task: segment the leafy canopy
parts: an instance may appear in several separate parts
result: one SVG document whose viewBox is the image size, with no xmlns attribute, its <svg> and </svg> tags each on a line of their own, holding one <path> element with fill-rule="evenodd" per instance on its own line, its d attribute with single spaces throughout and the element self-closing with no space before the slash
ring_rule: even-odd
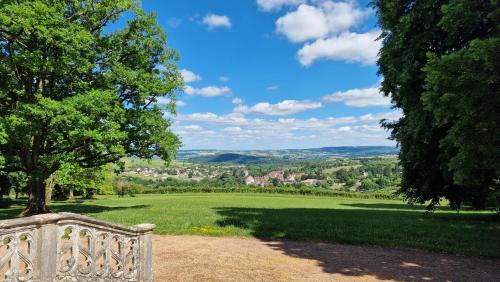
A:
<svg viewBox="0 0 500 282">
<path fill-rule="evenodd" d="M 147 158 L 158 156 L 167 161 L 173 159 L 180 143 L 178 137 L 169 130 L 171 122 L 164 117 L 164 111 L 175 113 L 175 95 L 183 81 L 176 68 L 177 53 L 166 46 L 166 34 L 157 24 L 155 16 L 143 12 L 134 0 L 9 0 L 0 2 L 0 153 L 5 160 L 2 173 L 21 171 L 27 174 L 29 179 L 31 209 L 36 213 L 45 209 L 41 196 L 45 180 L 65 163 L 72 163 L 81 168 L 97 167 L 110 162 L 117 162 L 125 155 Z M 172 103 L 162 108 L 156 103 L 158 98 L 168 96 Z M 124 14 L 128 20 L 123 28 L 115 30 L 109 26 L 118 21 L 124 21 Z"/>
<path fill-rule="evenodd" d="M 463 203 L 469 203 L 478 208 L 486 207 L 490 198 L 499 191 L 500 176 L 500 133 L 498 125 L 500 121 L 500 37 L 500 0 L 422 0 L 376 0 L 372 4 L 377 8 L 383 43 L 378 64 L 383 77 L 382 92 L 391 97 L 396 107 L 402 109 L 405 116 L 395 123 L 385 123 L 386 127 L 392 130 L 392 138 L 398 141 L 401 149 L 400 156 L 403 173 L 401 192 L 410 200 L 420 202 L 431 201 L 431 206 L 437 204 L 441 197 L 445 197 L 457 208 Z"/>
</svg>

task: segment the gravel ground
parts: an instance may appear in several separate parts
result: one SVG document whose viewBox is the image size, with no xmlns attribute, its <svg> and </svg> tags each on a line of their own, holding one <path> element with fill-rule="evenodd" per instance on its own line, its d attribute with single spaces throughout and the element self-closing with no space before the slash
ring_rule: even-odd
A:
<svg viewBox="0 0 500 282">
<path fill-rule="evenodd" d="M 311 242 L 283 241 L 264 241 L 256 239 L 194 236 L 154 236 L 153 247 L 155 280 L 159 282 L 168 281 L 363 281 L 500 281 L 500 260 L 493 260 L 447 255 L 414 250 L 405 250 L 366 246 L 358 246 Z"/>
</svg>

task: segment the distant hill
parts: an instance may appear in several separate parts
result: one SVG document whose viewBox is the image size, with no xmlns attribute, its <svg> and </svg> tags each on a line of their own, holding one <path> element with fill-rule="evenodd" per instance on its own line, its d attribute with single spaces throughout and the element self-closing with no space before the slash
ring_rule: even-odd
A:
<svg viewBox="0 0 500 282">
<path fill-rule="evenodd" d="M 305 149 L 273 150 L 227 151 L 215 150 L 182 150 L 179 152 L 178 159 L 194 162 L 209 163 L 223 163 L 246 164 L 256 164 L 274 162 L 282 162 L 292 160 L 314 160 L 325 159 L 335 157 L 358 157 L 384 155 L 396 155 L 399 151 L 397 148 L 389 146 L 345 146 L 341 147 L 329 147 Z"/>
<path fill-rule="evenodd" d="M 338 154 L 342 156 L 364 156 L 385 155 L 391 155 L 398 154 L 399 150 L 395 147 L 385 146 L 361 146 L 357 147 L 349 146 L 342 147 L 323 147 L 318 150 L 335 154 Z"/>
<path fill-rule="evenodd" d="M 225 163 L 246 164 L 255 164 L 264 162 L 269 161 L 269 158 L 251 155 L 247 155 L 235 153 L 224 153 L 220 154 L 209 155 L 194 157 L 188 160 L 198 162 L 215 163 Z"/>
</svg>

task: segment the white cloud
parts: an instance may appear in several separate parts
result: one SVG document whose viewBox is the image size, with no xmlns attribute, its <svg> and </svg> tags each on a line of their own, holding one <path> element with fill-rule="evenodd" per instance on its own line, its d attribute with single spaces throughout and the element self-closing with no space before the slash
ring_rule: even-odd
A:
<svg viewBox="0 0 500 282">
<path fill-rule="evenodd" d="M 198 125 L 185 125 L 187 126 L 174 127 L 174 131 L 178 134 L 182 136 L 187 136 L 199 138 L 200 137 L 208 137 L 213 136 L 217 133 L 215 131 L 207 129 Z"/>
<path fill-rule="evenodd" d="M 304 111 L 309 110 L 316 109 L 322 107 L 322 104 L 319 102 L 307 101 L 285 100 L 276 104 L 272 104 L 265 102 L 259 103 L 254 105 L 250 107 L 243 105 L 241 105 L 233 110 L 237 113 L 250 114 L 266 115 L 277 116 L 281 116 L 293 114 Z"/>
<path fill-rule="evenodd" d="M 192 96 L 214 97 L 219 96 L 226 95 L 231 93 L 231 89 L 229 87 L 223 86 L 225 87 L 209 86 L 201 88 L 196 88 L 189 86 L 185 86 L 184 88 L 184 92 L 189 95 Z"/>
<path fill-rule="evenodd" d="M 171 103 L 171 99 L 167 97 L 157 97 L 156 100 L 158 104 L 166 105 Z"/>
<path fill-rule="evenodd" d="M 241 105 L 243 104 L 243 100 L 239 98 L 234 98 L 233 100 L 232 98 L 232 103 L 236 105 Z"/>
<path fill-rule="evenodd" d="M 380 30 L 374 30 L 367 33 L 343 33 L 337 36 L 325 39 L 319 39 L 312 43 L 306 44 L 303 48 L 298 51 L 298 59 L 303 66 L 310 66 L 314 61 L 322 59 L 337 60 L 341 60 L 349 62 L 358 62 L 367 65 L 376 63 L 377 58 L 382 42 L 376 39 L 380 36 Z"/>
<path fill-rule="evenodd" d="M 235 113 L 227 115 L 221 116 L 215 114 L 210 112 L 205 112 L 203 113 L 195 113 L 187 115 L 179 115 L 176 119 L 180 121 L 203 122 L 213 124 L 220 124 L 239 125 L 248 124 L 249 120 L 244 117 L 243 115 Z"/>
<path fill-rule="evenodd" d="M 211 29 L 218 28 L 230 28 L 232 25 L 231 21 L 229 17 L 224 15 L 218 15 L 210 13 L 203 18 L 202 23 L 206 25 Z"/>
<path fill-rule="evenodd" d="M 353 89 L 343 92 L 337 92 L 323 97 L 322 101 L 326 103 L 341 102 L 348 106 L 352 107 L 356 107 L 385 106 L 391 106 L 391 99 L 382 95 L 377 87 L 369 87 L 371 88 L 357 89 Z"/>
<path fill-rule="evenodd" d="M 179 107 L 186 106 L 187 106 L 187 103 L 183 101 L 176 101 L 176 106 L 181 106 Z"/>
<path fill-rule="evenodd" d="M 273 85 L 266 88 L 268 89 L 266 90 L 271 91 L 275 91 L 279 89 L 279 85 Z"/>
<path fill-rule="evenodd" d="M 289 13 L 277 20 L 276 24 L 278 33 L 284 34 L 291 42 L 301 42 L 325 36 L 328 32 L 328 28 L 325 17 L 320 8 L 303 4 L 305 5 L 300 5 L 296 11 Z"/>
<path fill-rule="evenodd" d="M 374 30 L 362 33 L 358 32 L 352 32 L 354 28 L 361 24 L 363 20 L 373 13 L 373 10 L 359 7 L 356 1 L 350 0 L 339 1 L 325 0 L 312 0 L 310 1 L 301 1 L 300 5 L 295 9 L 287 13 L 276 21 L 276 32 L 283 35 L 290 41 L 296 43 L 306 42 L 297 53 L 298 60 L 304 66 L 309 66 L 318 60 L 324 59 L 346 61 L 352 63 L 360 63 L 364 65 L 370 65 L 376 63 L 378 52 L 382 44 L 380 41 L 376 41 L 380 34 L 380 30 Z"/>
<path fill-rule="evenodd" d="M 286 6 L 294 6 L 305 2 L 307 0 L 257 0 L 257 4 L 260 9 L 264 11 L 269 11 L 278 10 Z"/>
<path fill-rule="evenodd" d="M 181 69 L 180 72 L 182 76 L 185 83 L 188 83 L 202 80 L 202 78 L 200 75 L 196 74 L 195 73 L 191 71 L 186 69 Z"/>
<path fill-rule="evenodd" d="M 180 115 L 176 117 L 176 123 L 188 123 L 192 125 L 197 122 L 205 126 L 194 127 L 190 126 L 186 128 L 182 126 L 175 126 L 175 132 L 181 135 L 185 143 L 189 148 L 250 149 L 260 148 L 264 149 L 275 148 L 300 148 L 330 146 L 355 145 L 395 145 L 392 141 L 387 140 L 388 134 L 378 123 L 380 118 L 394 119 L 400 117 L 401 113 L 397 112 L 370 114 L 358 117 L 340 117 L 299 119 L 293 118 L 265 119 L 250 119 L 241 114 L 218 115 L 213 113 L 196 113 L 188 115 Z M 227 125 L 220 129 L 219 125 Z"/>
<path fill-rule="evenodd" d="M 223 129 L 222 132 L 227 133 L 238 133 L 242 132 L 242 128 L 240 127 L 227 127 Z"/>
<path fill-rule="evenodd" d="M 322 1 L 315 5 L 302 4 L 294 11 L 288 13 L 276 21 L 276 28 L 277 32 L 284 35 L 292 42 L 302 42 L 314 39 L 324 38 L 329 35 L 334 35 L 346 31 L 360 23 L 363 18 L 370 13 L 370 10 L 362 10 L 357 7 L 353 1 L 345 2 Z"/>
<path fill-rule="evenodd" d="M 205 129 L 198 125 L 190 125 L 188 126 L 184 126 L 183 129 L 191 131 L 199 131 Z"/>
<path fill-rule="evenodd" d="M 227 82 L 231 79 L 229 77 L 225 76 L 220 76 L 219 79 L 221 82 Z"/>
</svg>

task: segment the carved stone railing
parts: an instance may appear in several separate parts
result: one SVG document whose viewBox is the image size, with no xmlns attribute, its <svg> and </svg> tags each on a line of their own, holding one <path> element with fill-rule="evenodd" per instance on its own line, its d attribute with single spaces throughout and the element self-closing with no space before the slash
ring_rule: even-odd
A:
<svg viewBox="0 0 500 282">
<path fill-rule="evenodd" d="M 141 224 L 129 228 L 84 216 L 71 213 L 59 213 L 40 215 L 24 218 L 0 221 L 0 282 L 27 281 L 39 282 L 74 281 L 109 281 L 113 282 L 132 281 L 145 282 L 153 281 L 152 268 L 152 247 L 151 234 L 156 225 L 150 224 Z"/>
</svg>

